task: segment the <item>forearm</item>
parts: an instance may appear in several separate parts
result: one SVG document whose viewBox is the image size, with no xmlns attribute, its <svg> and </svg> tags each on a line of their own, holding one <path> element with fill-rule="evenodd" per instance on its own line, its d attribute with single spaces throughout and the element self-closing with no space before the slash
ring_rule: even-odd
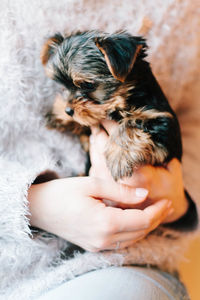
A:
<svg viewBox="0 0 200 300">
<path fill-rule="evenodd" d="M 46 202 L 46 195 L 44 187 L 46 187 L 48 183 L 43 183 L 39 184 L 32 184 L 29 189 L 28 192 L 28 199 L 30 215 L 29 217 L 30 221 L 30 224 L 35 227 L 38 227 L 42 229 L 46 229 L 45 223 L 46 216 L 45 218 L 46 212 L 45 214 L 46 208 L 45 210 Z"/>
<path fill-rule="evenodd" d="M 63 232 L 59 231 L 59 227 L 58 224 L 60 219 L 58 215 L 62 216 L 61 211 L 59 211 L 63 209 L 62 203 L 57 202 L 57 196 L 59 199 L 59 187 L 56 187 L 60 179 L 56 180 L 53 180 L 46 182 L 38 184 L 34 184 L 29 188 L 28 195 L 28 199 L 30 215 L 29 219 L 32 226 L 37 227 L 44 230 L 61 236 Z M 55 225 L 56 221 L 58 223 Z"/>
</svg>

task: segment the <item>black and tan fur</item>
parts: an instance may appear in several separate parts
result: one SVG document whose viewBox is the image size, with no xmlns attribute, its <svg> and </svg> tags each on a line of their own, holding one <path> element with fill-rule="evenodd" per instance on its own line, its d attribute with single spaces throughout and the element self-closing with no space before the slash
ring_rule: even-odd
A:
<svg viewBox="0 0 200 300">
<path fill-rule="evenodd" d="M 68 94 L 61 99 L 57 99 L 54 108 L 55 122 L 65 128 L 70 126 L 80 133 L 80 124 L 84 128 L 99 124 L 103 119 L 112 119 L 119 123 L 117 130 L 110 136 L 105 153 L 108 168 L 115 180 L 132 175 L 134 169 L 144 164 L 163 165 L 175 157 L 181 160 L 182 152 L 180 129 L 176 116 L 152 73 L 149 63 L 145 60 L 147 44 L 142 37 L 132 36 L 125 32 L 110 34 L 94 31 L 82 32 L 63 37 L 60 33 L 47 40 L 42 50 L 41 56 L 47 75 L 64 86 Z M 64 114 L 65 109 L 68 115 Z"/>
</svg>

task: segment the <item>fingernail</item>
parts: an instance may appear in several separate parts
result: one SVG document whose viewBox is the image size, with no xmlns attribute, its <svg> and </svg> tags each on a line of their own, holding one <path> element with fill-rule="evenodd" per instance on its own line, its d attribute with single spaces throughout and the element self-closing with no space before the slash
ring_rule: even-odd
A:
<svg viewBox="0 0 200 300">
<path fill-rule="evenodd" d="M 148 192 L 149 191 L 143 188 L 136 188 L 136 189 L 135 193 L 137 197 L 141 198 L 145 198 L 147 196 Z"/>
</svg>

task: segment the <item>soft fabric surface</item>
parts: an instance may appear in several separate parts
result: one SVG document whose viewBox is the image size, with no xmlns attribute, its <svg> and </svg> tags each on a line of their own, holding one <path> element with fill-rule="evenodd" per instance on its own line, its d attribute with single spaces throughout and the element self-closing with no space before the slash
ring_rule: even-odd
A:
<svg viewBox="0 0 200 300">
<path fill-rule="evenodd" d="M 70 299 L 77 300 L 84 300 L 82 299 L 93 300 L 134 300 L 152 299 L 155 300 L 167 300 L 171 299 L 176 300 L 190 300 L 190 299 L 183 285 L 174 277 L 167 273 L 156 270 L 132 266 L 134 267 L 112 267 L 89 272 L 72 280 L 66 282 L 41 296 L 38 300 L 53 300 L 57 299 L 62 300 Z"/>
<path fill-rule="evenodd" d="M 27 193 L 28 188 L 37 176 L 47 170 L 55 171 L 60 177 L 74 176 L 84 171 L 85 155 L 75 137 L 47 129 L 44 117 L 52 105 L 55 96 L 60 87 L 46 77 L 39 58 L 41 46 L 46 38 L 57 31 L 68 32 L 77 30 L 98 29 L 110 32 L 120 29 L 126 29 L 133 34 L 142 33 L 147 37 L 150 46 L 149 57 L 156 75 L 172 105 L 177 111 L 182 127 L 184 147 L 183 165 L 185 185 L 195 200 L 200 201 L 200 194 L 198 183 L 200 132 L 198 128 L 200 120 L 200 112 L 197 99 L 200 93 L 200 87 L 197 81 L 199 74 L 199 57 L 198 14 L 197 1 L 177 0 L 159 1 L 105 0 L 97 2 L 92 0 L 46 0 L 42 1 L 2 0 L 0 6 L 0 78 L 0 173 L 0 292 L 3 299 L 32 299 L 51 287 L 88 271 L 113 265 L 130 264 L 151 264 L 172 272 L 176 267 L 192 235 L 164 230 L 159 230 L 134 246 L 121 252 L 91 253 L 77 254 L 74 259 L 62 261 L 59 254 L 69 245 L 66 241 L 44 233 L 31 233 L 28 220 Z"/>
</svg>

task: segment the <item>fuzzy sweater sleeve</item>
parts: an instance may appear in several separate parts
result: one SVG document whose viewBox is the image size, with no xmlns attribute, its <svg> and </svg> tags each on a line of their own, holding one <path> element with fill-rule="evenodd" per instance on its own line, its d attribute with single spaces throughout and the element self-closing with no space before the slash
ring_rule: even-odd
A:
<svg viewBox="0 0 200 300">
<path fill-rule="evenodd" d="M 28 216 L 27 202 L 27 198 L 26 198 L 28 187 L 33 179 L 33 176 L 20 164 L 16 162 L 11 162 L 6 159 L 0 159 L 0 174 L 1 172 L 0 181 L 0 238 L 7 241 L 10 240 L 24 239 L 25 235 L 30 234 L 30 229 L 29 229 L 27 216 Z"/>
<path fill-rule="evenodd" d="M 32 140 L 27 141 L 23 135 L 21 141 L 19 138 L 12 152 L 8 147 L 0 147 L 0 153 L 5 153 L 0 156 L 0 238 L 7 241 L 12 240 L 16 241 L 27 237 L 30 233 L 28 218 L 28 202 L 27 198 L 28 190 L 31 184 L 36 181 L 41 182 L 60 177 L 67 177 L 76 175 L 80 172 L 84 172 L 85 162 L 85 156 L 76 140 L 72 139 L 69 137 L 63 137 L 58 133 L 45 131 L 48 136 L 43 135 L 42 141 Z M 45 142 L 45 139 L 50 142 L 57 145 L 55 152 L 54 147 Z M 6 140 L 9 141 L 9 136 Z"/>
<path fill-rule="evenodd" d="M 14 240 L 19 241 L 30 234 L 28 221 L 27 192 L 30 185 L 40 174 L 49 171 L 56 173 L 60 177 L 74 176 L 84 172 L 84 166 L 85 164 L 84 155 L 77 139 L 46 128 L 45 120 L 45 116 L 52 105 L 57 89 L 54 83 L 45 76 L 40 60 L 40 52 L 45 36 L 49 34 L 47 23 L 48 15 L 45 8 L 41 15 L 38 14 L 39 2 L 35 3 L 34 10 L 35 25 L 30 25 L 29 21 L 34 19 L 27 15 L 32 12 L 29 5 L 20 4 L 16 2 L 10 3 L 3 0 L 0 15 L 0 28 L 1 33 L 0 38 L 1 44 L 0 67 L 0 74 L 1 78 L 0 85 L 0 242 L 3 240 Z"/>
<path fill-rule="evenodd" d="M 0 161 L 0 224 L 0 239 L 7 242 L 24 240 L 31 234 L 28 217 L 29 216 L 27 194 L 30 186 L 37 176 L 49 169 L 53 169 L 53 163 L 51 167 L 51 162 L 45 159 L 36 166 L 29 168 L 16 161 L 11 161 L 6 158 L 1 158 Z"/>
</svg>

